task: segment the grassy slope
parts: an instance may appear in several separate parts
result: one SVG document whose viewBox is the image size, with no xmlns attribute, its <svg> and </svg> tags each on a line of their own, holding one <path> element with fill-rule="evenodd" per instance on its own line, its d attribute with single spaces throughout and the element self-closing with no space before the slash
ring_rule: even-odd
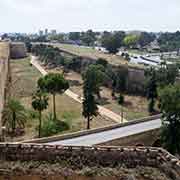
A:
<svg viewBox="0 0 180 180">
<path fill-rule="evenodd" d="M 32 111 L 31 102 L 33 92 L 35 92 L 36 88 L 36 83 L 38 79 L 41 75 L 34 67 L 30 66 L 29 62 L 29 58 L 24 58 L 26 59 L 16 60 L 11 60 L 11 66 L 12 78 L 13 84 L 11 88 L 12 90 L 12 96 L 18 98 L 24 104 L 27 109 Z M 58 95 L 56 99 L 58 117 L 60 120 L 66 118 L 71 124 L 71 129 L 67 132 L 72 132 L 85 129 L 86 125 L 85 121 L 81 114 L 82 109 L 81 105 L 65 95 Z M 22 140 L 30 138 L 32 138 L 38 134 L 35 130 L 35 129 L 38 124 L 38 120 L 36 119 L 32 119 L 34 120 L 29 119 L 28 121 L 28 125 L 26 131 L 27 132 L 25 136 L 17 139 L 15 140 Z M 114 122 L 108 119 L 106 119 L 102 117 L 96 117 L 92 122 L 92 127 L 98 127 L 107 125 L 114 124 Z M 52 99 L 50 95 L 49 108 L 49 109 L 44 112 L 44 116 L 47 116 L 48 112 L 52 112 Z"/>
<path fill-rule="evenodd" d="M 147 112 L 148 103 L 147 99 L 145 97 L 129 95 L 125 94 L 124 116 L 127 120 L 133 120 L 139 118 L 145 117 L 149 115 L 148 110 Z M 118 114 L 121 114 L 121 107 L 117 102 L 117 100 L 113 100 L 111 94 L 111 90 L 105 87 L 101 87 L 101 93 L 102 99 L 100 103 L 105 107 L 113 111 Z M 67 75 L 66 73 L 66 78 L 72 82 L 71 85 L 71 90 L 79 95 L 83 96 L 82 85 L 83 81 L 82 80 L 81 75 L 72 71 L 70 71 Z M 73 85 L 73 81 L 77 83 L 75 83 Z M 118 93 L 117 96 L 118 98 Z"/>
</svg>

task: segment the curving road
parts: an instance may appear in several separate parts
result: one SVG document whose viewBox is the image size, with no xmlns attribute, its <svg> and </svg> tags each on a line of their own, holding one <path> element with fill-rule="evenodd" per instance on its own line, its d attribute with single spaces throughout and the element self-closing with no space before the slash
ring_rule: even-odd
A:
<svg viewBox="0 0 180 180">
<path fill-rule="evenodd" d="M 161 120 L 159 119 L 155 119 L 157 120 L 153 120 L 146 122 L 139 123 L 137 124 L 129 125 L 125 127 L 122 127 L 106 131 L 92 134 L 82 136 L 70 139 L 57 141 L 51 142 L 46 144 L 53 145 L 57 145 L 76 146 L 90 146 L 94 145 L 99 144 L 113 140 L 137 134 L 155 129 L 157 129 L 161 127 Z"/>
</svg>

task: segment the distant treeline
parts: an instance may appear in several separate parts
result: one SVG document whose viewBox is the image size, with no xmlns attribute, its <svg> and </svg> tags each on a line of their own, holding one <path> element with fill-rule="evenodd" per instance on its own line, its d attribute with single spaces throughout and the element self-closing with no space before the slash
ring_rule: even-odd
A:
<svg viewBox="0 0 180 180">
<path fill-rule="evenodd" d="M 27 35 L 19 35 L 15 37 L 8 37 L 13 41 L 22 41 L 26 43 L 31 42 L 52 42 L 52 41 L 56 42 L 74 44 L 88 46 L 101 46 L 105 48 L 111 53 L 115 53 L 118 52 L 119 48 L 128 48 L 144 50 L 149 51 L 149 49 L 153 48 L 157 50 L 162 52 L 167 51 L 175 51 L 179 50 L 180 46 L 180 32 L 178 31 L 174 33 L 168 33 L 170 32 L 163 33 L 141 32 L 140 31 L 134 32 L 117 31 L 110 32 L 106 31 L 102 32 L 95 32 L 91 30 L 89 30 L 85 32 L 79 32 L 61 33 L 53 35 L 46 35 L 48 36 L 42 35 L 44 36 L 34 35 L 29 36 Z M 8 38 L 7 35 L 4 37 Z"/>
</svg>

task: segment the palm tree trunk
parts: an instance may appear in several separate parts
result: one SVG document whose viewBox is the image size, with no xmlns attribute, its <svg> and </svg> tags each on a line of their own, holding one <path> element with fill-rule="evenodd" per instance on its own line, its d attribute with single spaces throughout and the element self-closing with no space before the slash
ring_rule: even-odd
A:
<svg viewBox="0 0 180 180">
<path fill-rule="evenodd" d="M 53 93 L 53 112 L 54 118 L 52 119 L 56 120 L 57 119 L 56 112 L 56 106 L 55 97 L 55 93 Z"/>
<path fill-rule="evenodd" d="M 41 136 L 41 128 L 42 124 L 41 111 L 39 111 L 39 139 Z"/>
<path fill-rule="evenodd" d="M 12 126 L 12 132 L 15 133 L 16 125 L 16 113 L 14 111 L 13 113 Z"/>
<path fill-rule="evenodd" d="M 90 116 L 88 116 L 87 119 L 87 130 L 91 129 L 90 128 Z"/>
</svg>

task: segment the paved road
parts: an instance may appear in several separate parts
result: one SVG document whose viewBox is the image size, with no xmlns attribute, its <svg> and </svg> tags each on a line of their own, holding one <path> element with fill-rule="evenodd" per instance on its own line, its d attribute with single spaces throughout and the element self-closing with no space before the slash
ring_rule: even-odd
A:
<svg viewBox="0 0 180 180">
<path fill-rule="evenodd" d="M 123 118 L 123 122 L 121 119 L 121 116 L 108 109 L 101 106 L 98 106 L 99 112 L 102 116 L 105 116 L 115 121 L 115 122 L 122 123 L 127 122 L 127 120 Z M 33 55 L 31 59 L 31 64 L 35 66 L 43 75 L 46 75 L 47 73 L 47 71 L 40 65 L 36 59 L 35 55 L 34 57 Z M 82 99 L 79 98 L 79 96 L 70 90 L 69 89 L 64 93 L 76 101 L 80 103 L 82 103 Z"/>
<path fill-rule="evenodd" d="M 113 140 L 131 135 L 133 135 L 151 130 L 162 127 L 161 126 L 161 120 L 160 119 L 154 120 L 147 122 L 143 122 L 138 124 L 130 125 L 125 127 L 121 127 L 116 129 L 106 131 L 98 133 L 96 133 L 79 137 L 78 137 L 71 139 L 64 140 L 52 142 L 46 144 L 55 145 L 60 145 L 83 146 L 90 146 L 102 143 Z"/>
</svg>

